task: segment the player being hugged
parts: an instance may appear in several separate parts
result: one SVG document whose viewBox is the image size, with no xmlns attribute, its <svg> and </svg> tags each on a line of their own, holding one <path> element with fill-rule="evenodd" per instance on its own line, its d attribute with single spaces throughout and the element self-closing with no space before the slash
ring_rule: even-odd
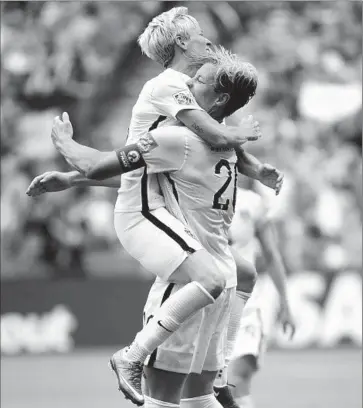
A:
<svg viewBox="0 0 363 408">
<path fill-rule="evenodd" d="M 282 174 L 272 167 L 261 163 L 241 149 L 240 145 L 248 140 L 256 140 L 260 135 L 259 125 L 252 119 L 244 120 L 238 128 L 221 125 L 219 116 L 213 119 L 196 100 L 191 92 L 193 87 L 196 93 L 199 89 L 214 102 L 217 96 L 221 97 L 220 103 L 228 104 L 231 111 L 241 108 L 254 95 L 257 77 L 252 75 L 244 79 L 239 86 L 250 86 L 250 92 L 244 92 L 242 96 L 234 93 L 234 88 L 226 89 L 235 78 L 231 77 L 232 68 L 222 73 L 219 82 L 204 82 L 201 75 L 190 78 L 203 63 L 214 58 L 210 53 L 210 42 L 204 37 L 196 20 L 187 14 L 186 8 L 175 8 L 155 18 L 140 37 L 139 42 L 144 52 L 167 68 L 163 73 L 146 83 L 133 109 L 126 149 L 120 149 L 116 153 L 100 152 L 73 142 L 68 116 L 63 116 L 63 123 L 59 118 L 55 121 L 53 139 L 56 147 L 79 173 L 71 172 L 72 183 L 84 184 L 88 182 L 82 174 L 92 179 L 91 184 L 103 184 L 93 179 L 105 179 L 127 171 L 135 171 L 123 175 L 115 210 L 115 227 L 121 244 L 148 269 L 164 280 L 190 282 L 178 292 L 178 296 L 172 295 L 160 310 L 170 327 L 151 322 L 139 334 L 128 350 L 121 350 L 113 356 L 112 363 L 123 391 L 139 404 L 144 402 L 141 390 L 142 365 L 146 357 L 169 337 L 180 325 L 201 308 L 214 303 L 225 288 L 226 282 L 225 276 L 216 266 L 214 260 L 195 238 L 193 233 L 165 209 L 164 197 L 160 193 L 159 184 L 155 173 L 147 174 L 141 167 L 145 160 L 141 137 L 159 127 L 183 123 L 206 142 L 217 149 L 236 148 L 238 155 L 237 166 L 238 170 L 267 184 L 278 192 L 282 183 Z M 49 173 L 35 179 L 30 189 L 30 195 L 37 191 L 55 190 L 54 173 Z M 252 265 L 239 261 L 241 266 L 253 279 L 255 271 Z M 103 182 L 108 185 L 120 185 L 119 179 Z M 160 246 L 161 256 L 155 256 L 155 246 L 158 242 Z M 143 234 L 136 233 L 136 226 L 144 226 Z M 63 179 L 62 189 L 69 187 L 68 180 Z M 225 172 L 226 168 L 222 166 L 220 171 Z"/>
</svg>

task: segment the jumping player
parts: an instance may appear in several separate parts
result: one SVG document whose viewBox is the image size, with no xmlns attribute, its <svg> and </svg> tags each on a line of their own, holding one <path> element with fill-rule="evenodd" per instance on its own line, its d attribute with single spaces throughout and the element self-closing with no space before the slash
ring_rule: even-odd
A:
<svg viewBox="0 0 363 408">
<path fill-rule="evenodd" d="M 191 283 L 176 286 L 176 292 L 167 300 L 172 290 L 169 282 L 158 279 L 151 291 L 145 310 L 148 322 L 142 331 L 147 331 L 151 325 L 158 326 L 170 333 L 156 352 L 151 354 L 152 366 L 146 369 L 147 391 L 146 406 L 155 407 L 179 405 L 182 390 L 181 406 L 220 406 L 213 394 L 213 382 L 217 370 L 224 367 L 224 344 L 226 339 L 229 311 L 232 304 L 236 282 L 235 263 L 228 246 L 228 231 L 236 203 L 237 159 L 233 148 L 215 149 L 184 127 L 166 127 L 152 131 L 135 143 L 113 152 L 102 153 L 74 142 L 68 116 L 64 113 L 62 121 L 56 117 L 52 133 L 53 143 L 66 159 L 88 177 L 103 178 L 145 167 L 142 176 L 142 191 L 144 195 L 149 175 L 155 173 L 168 173 L 174 198 L 180 208 L 187 223 L 201 243 L 213 256 L 214 262 L 225 278 L 226 285 L 214 302 L 204 310 L 207 322 L 204 347 L 207 356 L 202 355 L 196 369 L 191 367 L 197 374 L 204 368 L 202 375 L 192 375 L 186 380 L 195 350 L 195 341 L 199 334 L 199 327 L 203 322 L 200 313 L 192 317 L 189 308 L 189 319 L 182 322 L 178 315 L 174 321 L 165 314 L 165 305 L 170 306 L 169 300 L 173 298 L 180 302 L 179 294 Z M 221 49 L 216 64 L 205 64 L 191 81 L 190 86 L 199 105 L 219 121 L 245 105 L 254 94 L 257 83 L 256 72 L 250 64 L 243 63 L 235 56 Z M 134 243 L 140 246 L 140 236 L 148 234 L 148 224 L 138 217 L 133 229 L 135 236 Z M 187 242 L 191 251 L 198 246 L 198 241 L 191 236 Z M 152 257 L 160 242 L 156 240 Z"/>
<path fill-rule="evenodd" d="M 206 115 L 195 102 L 185 82 L 189 78 L 176 70 L 190 73 L 197 68 L 196 55 L 208 50 L 210 44 L 202 35 L 195 20 L 184 12 L 173 9 L 170 14 L 165 13 L 162 19 L 160 15 L 147 27 L 153 30 L 148 42 L 149 51 L 159 55 L 163 45 L 169 50 L 169 54 L 165 53 L 165 65 L 172 67 L 164 72 L 145 86 L 133 111 L 128 144 L 138 140 L 139 136 L 153 127 L 175 123 L 175 118 L 180 120 L 210 142 L 225 148 L 228 139 L 232 145 L 247 139 L 239 135 L 247 130 L 256 138 L 259 134 L 258 126 L 252 122 L 245 124 L 238 130 L 231 128 L 224 129 L 217 121 L 212 122 L 211 128 Z M 192 285 L 183 291 L 184 301 L 179 306 L 179 310 L 185 310 L 184 305 L 189 305 L 193 312 L 215 300 L 224 285 L 224 279 L 217 270 L 210 272 L 216 268 L 212 263 L 208 266 L 209 273 L 205 274 L 207 262 L 205 258 L 199 260 L 200 254 L 188 254 L 188 244 L 181 252 L 179 247 L 169 253 L 171 261 L 166 269 L 158 264 L 149 265 L 153 258 L 146 254 L 134 253 L 139 247 L 130 244 L 133 240 L 129 233 L 140 215 L 152 223 L 157 237 L 160 232 L 160 220 L 164 227 L 163 236 L 165 240 L 165 231 L 171 226 L 175 227 L 174 222 L 168 215 L 161 211 L 163 219 L 152 217 L 151 211 L 163 208 L 163 198 L 159 192 L 159 187 L 153 175 L 148 176 L 145 188 L 148 194 L 148 211 L 143 211 L 141 197 L 142 173 L 136 171 L 128 177 L 123 176 L 115 211 L 120 233 L 118 235 L 122 243 L 129 251 L 135 257 L 149 269 L 160 274 L 162 270 L 164 279 L 181 262 L 179 269 L 186 267 L 184 274 L 190 278 L 190 269 L 193 269 Z M 281 185 L 281 179 L 275 169 L 261 165 L 244 152 L 239 150 L 241 166 L 244 172 L 259 179 L 269 185 L 276 186 L 277 191 Z M 127 353 L 129 361 L 134 362 L 133 367 L 141 371 L 138 362 L 142 362 L 149 350 L 135 341 Z M 149 348 L 158 346 L 168 335 L 157 326 L 149 330 L 147 343 Z M 168 37 L 163 30 L 163 20 L 173 31 L 172 44 L 167 43 Z M 183 227 L 179 232 L 183 242 L 187 242 L 190 237 Z M 164 37 L 157 35 L 158 28 L 164 33 Z M 190 121 L 194 114 L 200 122 Z M 114 357 L 122 361 L 122 355 L 118 354 Z M 133 375 L 134 369 L 124 368 Z M 165 40 L 163 44 L 159 43 L 160 38 Z M 191 303 L 190 299 L 197 300 Z M 151 238 L 151 243 L 156 241 Z M 168 89 L 167 93 L 162 89 Z M 174 116 L 174 122 L 170 121 Z M 187 256 L 188 262 L 184 262 Z"/>
</svg>

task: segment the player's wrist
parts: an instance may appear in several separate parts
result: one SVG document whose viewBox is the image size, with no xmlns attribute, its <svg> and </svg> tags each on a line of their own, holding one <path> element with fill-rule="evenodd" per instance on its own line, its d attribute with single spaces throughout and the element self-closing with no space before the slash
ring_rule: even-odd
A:
<svg viewBox="0 0 363 408">
<path fill-rule="evenodd" d="M 260 181 L 264 180 L 263 179 L 263 176 L 264 164 L 260 163 L 261 164 L 257 164 L 256 167 L 257 180 Z"/>
<path fill-rule="evenodd" d="M 65 182 L 67 183 L 68 187 L 69 188 L 74 187 L 78 185 L 80 181 L 80 178 L 84 178 L 85 177 L 81 176 L 79 172 L 75 171 L 72 171 L 65 174 Z"/>
</svg>

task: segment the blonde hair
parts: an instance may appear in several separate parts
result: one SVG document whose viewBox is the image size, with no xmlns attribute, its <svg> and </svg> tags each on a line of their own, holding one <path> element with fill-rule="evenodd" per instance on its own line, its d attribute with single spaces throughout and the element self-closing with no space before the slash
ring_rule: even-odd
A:
<svg viewBox="0 0 363 408">
<path fill-rule="evenodd" d="M 143 53 L 153 60 L 159 63 L 165 67 L 169 65 L 174 57 L 175 51 L 175 40 L 177 36 L 187 39 L 190 37 L 189 33 L 190 29 L 200 27 L 196 19 L 188 14 L 188 9 L 185 7 L 176 7 L 155 17 L 148 25 L 142 34 L 138 37 L 138 43 Z"/>
<path fill-rule="evenodd" d="M 252 64 L 242 61 L 237 55 L 232 53 L 221 46 L 215 48 L 214 53 L 216 60 L 217 70 L 215 76 L 215 92 L 227 93 L 231 96 L 226 104 L 224 113 L 227 117 L 244 106 L 252 99 L 256 92 L 258 81 L 258 76 L 256 68 Z"/>
</svg>

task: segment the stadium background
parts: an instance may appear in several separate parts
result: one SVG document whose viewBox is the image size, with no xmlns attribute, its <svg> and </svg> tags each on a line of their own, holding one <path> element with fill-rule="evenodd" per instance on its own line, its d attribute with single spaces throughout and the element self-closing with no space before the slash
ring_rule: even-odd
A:
<svg viewBox="0 0 363 408">
<path fill-rule="evenodd" d="M 118 394 L 106 366 L 107 358 L 117 344 L 128 343 L 141 324 L 141 311 L 152 277 L 138 266 L 121 248 L 114 233 L 112 218 L 116 192 L 105 188 L 80 188 L 34 199 L 25 196 L 25 190 L 34 176 L 51 169 L 67 170 L 67 165 L 55 152 L 49 137 L 53 117 L 65 110 L 69 112 L 78 141 L 103 150 L 118 147 L 124 142 L 132 107 L 145 81 L 159 73 L 160 67 L 140 54 L 135 39 L 153 16 L 183 2 L 1 2 L 1 347 L 2 357 L 1 402 L 5 408 L 36 407 L 129 407 Z M 199 20 L 206 36 L 243 56 L 259 69 L 259 93 L 242 114 L 252 113 L 261 123 L 263 139 L 249 148 L 250 152 L 282 169 L 286 175 L 284 190 L 274 204 L 280 246 L 289 272 L 289 288 L 293 309 L 298 321 L 298 332 L 294 342 L 288 343 L 279 330 L 273 334 L 265 370 L 257 379 L 255 388 L 258 407 L 283 408 L 357 408 L 361 406 L 361 278 L 361 218 L 362 202 L 361 179 L 361 109 L 362 3 L 344 2 L 188 2 L 189 11 Z M 230 121 L 239 121 L 240 111 Z M 266 200 L 274 200 L 265 190 Z"/>
</svg>

